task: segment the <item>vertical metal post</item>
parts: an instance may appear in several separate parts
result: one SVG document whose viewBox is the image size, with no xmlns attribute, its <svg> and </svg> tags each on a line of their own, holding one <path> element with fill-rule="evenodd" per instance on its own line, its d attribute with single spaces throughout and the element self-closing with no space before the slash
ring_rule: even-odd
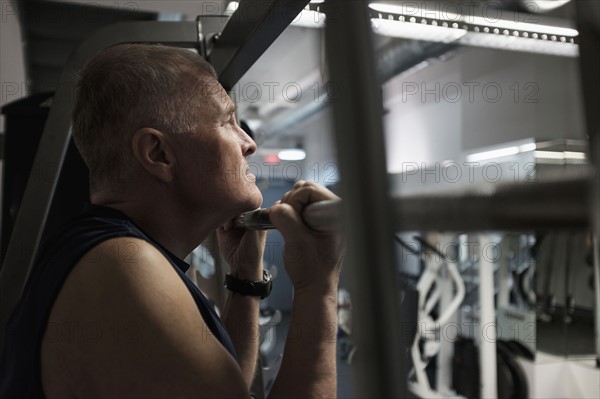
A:
<svg viewBox="0 0 600 399">
<path fill-rule="evenodd" d="M 452 389 L 452 364 L 454 353 L 454 343 L 452 338 L 444 334 L 444 324 L 441 325 L 442 333 L 440 339 L 440 349 L 437 358 L 437 373 L 436 390 L 443 395 L 453 395 Z M 439 236 L 439 247 L 442 253 L 448 258 L 439 260 L 443 263 L 441 277 L 437 281 L 440 285 L 441 296 L 439 306 L 439 314 L 443 314 L 453 300 L 454 294 L 454 286 L 452 278 L 448 269 L 451 263 L 456 263 L 456 259 L 452 259 L 452 256 L 448 256 L 448 250 L 451 245 L 457 242 L 457 238 L 455 234 L 446 233 Z M 448 322 L 451 323 L 456 323 L 457 313 L 455 312 Z"/>
<path fill-rule="evenodd" d="M 577 26 L 579 32 L 580 66 L 587 132 L 590 144 L 590 158 L 595 172 L 592 179 L 591 196 L 591 210 L 593 231 L 594 261 L 595 311 L 595 335 L 597 364 L 600 368 L 600 237 L 600 115 L 598 111 L 600 107 L 600 50 L 597 49 L 600 42 L 600 2 L 594 1 L 575 1 Z"/>
<path fill-rule="evenodd" d="M 479 240 L 480 247 L 479 266 L 479 293 L 480 309 L 479 352 L 480 374 L 481 393 L 480 397 L 486 399 L 497 398 L 497 376 L 496 353 L 496 322 L 494 300 L 494 270 L 493 251 L 489 251 L 496 246 L 489 234 L 481 234 Z"/>
<path fill-rule="evenodd" d="M 333 105 L 336 138 L 341 175 L 341 187 L 344 200 L 344 226 L 347 233 L 348 249 L 345 266 L 349 274 L 356 320 L 354 324 L 358 342 L 357 363 L 358 379 L 358 397 L 393 398 L 405 397 L 406 381 L 404 350 L 409 343 L 402 336 L 400 328 L 403 315 L 399 314 L 398 291 L 396 281 L 391 214 L 391 202 L 389 196 L 385 159 L 382 116 L 383 112 L 381 89 L 375 71 L 371 28 L 366 0 L 357 0 L 342 2 L 327 0 L 324 8 L 327 14 L 326 25 L 326 43 L 332 90 L 330 100 Z"/>
</svg>

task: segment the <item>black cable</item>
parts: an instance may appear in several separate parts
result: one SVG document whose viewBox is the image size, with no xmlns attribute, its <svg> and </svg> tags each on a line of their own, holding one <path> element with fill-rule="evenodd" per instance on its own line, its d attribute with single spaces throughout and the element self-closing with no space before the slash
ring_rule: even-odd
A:
<svg viewBox="0 0 600 399">
<path fill-rule="evenodd" d="M 409 245 L 401 238 L 400 238 L 398 233 L 394 233 L 394 237 L 398 244 L 399 244 L 405 249 L 415 256 L 419 257 L 421 256 L 421 252 L 413 248 Z"/>
<path fill-rule="evenodd" d="M 445 255 L 442 253 L 435 247 L 429 243 L 424 239 L 418 236 L 413 236 L 413 238 L 419 242 L 424 248 L 429 250 L 431 251 L 442 258 L 442 259 L 447 260 Z M 425 251 L 420 251 L 423 252 Z"/>
</svg>

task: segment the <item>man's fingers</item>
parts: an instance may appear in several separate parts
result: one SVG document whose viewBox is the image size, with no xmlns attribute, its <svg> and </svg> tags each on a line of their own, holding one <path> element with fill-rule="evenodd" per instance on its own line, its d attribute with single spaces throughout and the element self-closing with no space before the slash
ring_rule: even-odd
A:
<svg viewBox="0 0 600 399">
<path fill-rule="evenodd" d="M 271 221 L 281 232 L 288 226 L 297 225 L 293 228 L 298 229 L 298 226 L 302 226 L 302 229 L 308 232 L 311 230 L 305 224 L 302 219 L 302 214 L 307 205 L 316 202 L 325 200 L 340 199 L 326 188 L 313 182 L 309 182 L 301 180 L 296 182 L 291 190 L 285 193 L 281 200 L 275 203 L 271 209 L 270 216 Z M 278 208 L 281 205 L 286 205 L 286 207 Z"/>
<path fill-rule="evenodd" d="M 311 182 L 298 182 L 297 187 L 284 196 L 282 202 L 291 205 L 300 215 L 308 204 L 319 201 L 335 199 L 340 198 L 324 187 Z"/>
<path fill-rule="evenodd" d="M 292 189 L 286 192 L 283 196 L 281 201 L 284 202 L 296 191 L 300 188 L 307 185 L 313 184 L 315 184 L 311 182 L 307 182 L 303 180 L 298 180 L 294 185 Z"/>
<path fill-rule="evenodd" d="M 301 215 L 289 204 L 285 203 L 281 203 L 270 208 L 269 213 L 270 220 L 273 224 L 284 236 L 286 240 L 290 239 L 296 236 L 302 236 L 309 232 L 308 228 L 301 219 Z"/>
<path fill-rule="evenodd" d="M 300 180 L 296 182 L 293 187 L 295 188 L 299 188 L 307 184 L 307 182 L 303 180 Z"/>
</svg>

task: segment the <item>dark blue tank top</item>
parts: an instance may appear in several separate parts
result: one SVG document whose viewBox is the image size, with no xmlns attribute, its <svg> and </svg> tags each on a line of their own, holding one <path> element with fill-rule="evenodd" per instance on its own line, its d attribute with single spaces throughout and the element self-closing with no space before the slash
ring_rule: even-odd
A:
<svg viewBox="0 0 600 399">
<path fill-rule="evenodd" d="M 69 273 L 84 254 L 102 242 L 115 237 L 136 237 L 151 243 L 167 258 L 190 292 L 204 320 L 211 332 L 237 360 L 232 342 L 221 321 L 208 300 L 185 274 L 190 265 L 174 255 L 139 229 L 125 214 L 112 208 L 95 205 L 88 205 L 83 213 L 53 235 L 43 246 L 37 261 L 21 297 L 7 324 L 2 352 L 0 356 L 0 399 L 11 399 L 43 398 L 40 363 L 41 345 L 51 309 Z"/>
</svg>

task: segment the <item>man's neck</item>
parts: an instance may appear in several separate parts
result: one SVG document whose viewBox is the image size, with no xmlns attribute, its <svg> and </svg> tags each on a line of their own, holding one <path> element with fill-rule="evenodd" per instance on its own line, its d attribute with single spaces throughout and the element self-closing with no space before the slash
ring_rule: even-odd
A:
<svg viewBox="0 0 600 399">
<path fill-rule="evenodd" d="M 121 199 L 111 198 L 105 195 L 92 195 L 91 203 L 106 206 L 119 210 L 126 215 L 147 234 L 179 258 L 183 259 L 207 238 L 210 233 L 225 222 L 214 216 L 214 212 L 203 212 L 199 211 L 191 212 L 182 210 L 174 204 L 155 198 L 151 200 Z"/>
</svg>

